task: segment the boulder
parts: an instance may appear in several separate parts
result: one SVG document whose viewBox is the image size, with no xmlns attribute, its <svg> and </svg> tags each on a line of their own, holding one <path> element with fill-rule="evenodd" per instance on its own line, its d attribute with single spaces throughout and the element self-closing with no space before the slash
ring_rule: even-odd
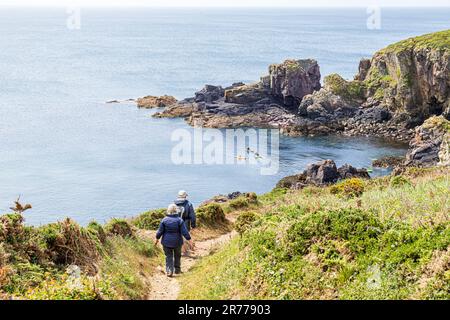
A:
<svg viewBox="0 0 450 320">
<path fill-rule="evenodd" d="M 443 116 L 435 116 L 426 120 L 424 124 L 416 129 L 415 137 L 411 140 L 409 149 L 406 158 L 405 166 L 410 166 L 427 167 L 439 165 L 446 166 L 450 165 L 449 145 L 450 137 L 450 121 L 446 120 Z"/>
<path fill-rule="evenodd" d="M 304 97 L 300 104 L 298 111 L 299 115 L 306 117 L 310 119 L 315 119 L 319 117 L 325 117 L 330 116 L 335 120 L 338 118 L 342 118 L 349 117 L 355 114 L 357 109 L 355 105 L 345 100 L 341 97 L 332 93 L 332 92 L 323 88 L 322 89 Z"/>
<path fill-rule="evenodd" d="M 201 90 L 195 93 L 195 102 L 203 102 L 210 103 L 215 101 L 223 97 L 225 92 L 225 91 L 221 86 L 205 85 L 205 87 Z"/>
<path fill-rule="evenodd" d="M 338 169 L 339 177 L 341 179 L 359 178 L 364 179 L 370 179 L 370 175 L 366 169 L 358 169 L 348 164 L 344 165 Z"/>
<path fill-rule="evenodd" d="M 336 166 L 335 162 L 331 160 L 326 160 L 315 163 L 308 165 L 305 172 L 306 176 L 306 183 L 310 184 L 321 185 L 327 184 L 334 183 L 339 179 L 339 173 Z"/>
<path fill-rule="evenodd" d="M 355 117 L 357 120 L 362 121 L 368 123 L 379 123 L 387 121 L 391 119 L 391 113 L 386 109 L 378 106 L 370 108 L 360 110 Z"/>
<path fill-rule="evenodd" d="M 337 169 L 335 162 L 332 160 L 324 160 L 307 166 L 306 170 L 299 174 L 286 177 L 280 180 L 277 185 L 278 188 L 301 189 L 309 185 L 318 186 L 324 186 L 335 183 L 340 180 L 354 178 L 371 179 L 366 169 L 357 169 L 347 164 Z"/>
</svg>

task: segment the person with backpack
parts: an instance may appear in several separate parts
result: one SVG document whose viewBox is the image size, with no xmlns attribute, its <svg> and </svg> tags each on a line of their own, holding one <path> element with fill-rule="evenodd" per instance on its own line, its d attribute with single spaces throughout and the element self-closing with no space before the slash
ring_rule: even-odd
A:
<svg viewBox="0 0 450 320">
<path fill-rule="evenodd" d="M 190 242 L 191 236 L 187 228 L 185 223 L 181 217 L 178 206 L 174 204 L 170 204 L 167 210 L 167 215 L 162 220 L 156 234 L 156 240 L 155 244 L 156 246 L 162 237 L 161 245 L 162 244 L 166 259 L 166 272 L 168 277 L 172 277 L 174 273 L 177 274 L 181 274 L 181 255 L 183 243 L 183 237 Z"/>
<path fill-rule="evenodd" d="M 183 220 L 185 223 L 188 230 L 189 231 L 196 228 L 196 215 L 192 203 L 187 199 L 188 195 L 186 191 L 183 190 L 179 191 L 178 196 L 174 203 L 177 205 L 180 211 L 180 216 Z"/>
</svg>

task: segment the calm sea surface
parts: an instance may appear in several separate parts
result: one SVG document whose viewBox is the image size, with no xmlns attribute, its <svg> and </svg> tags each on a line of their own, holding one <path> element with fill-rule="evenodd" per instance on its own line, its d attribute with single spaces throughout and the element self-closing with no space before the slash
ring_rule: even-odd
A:
<svg viewBox="0 0 450 320">
<path fill-rule="evenodd" d="M 166 207 L 180 189 L 187 189 L 196 204 L 214 195 L 238 190 L 262 193 L 271 190 L 281 177 L 301 171 L 309 162 L 330 158 L 339 164 L 348 163 L 360 167 L 370 165 L 372 159 L 385 155 L 402 155 L 406 147 L 368 138 L 282 138 L 280 144 L 280 172 L 273 176 L 261 176 L 258 166 L 202 165 L 173 165 L 170 154 L 174 144 L 170 139 L 173 130 L 187 127 L 182 120 L 152 119 L 148 110 L 139 110 L 133 105 L 105 105 L 106 100 L 133 98 L 150 94 L 155 95 L 169 94 L 181 98 L 187 97 L 207 83 L 225 85 L 238 81 L 255 81 L 266 72 L 268 64 L 280 62 L 287 58 L 313 58 L 318 59 L 323 76 L 336 71 L 349 79 L 356 73 L 359 59 L 366 57 L 388 44 L 407 37 L 450 28 L 450 9 L 382 10 L 381 30 L 368 30 L 366 9 L 339 10 L 297 9 L 281 10 L 219 9 L 81 9 L 81 30 L 69 30 L 66 26 L 67 14 L 65 9 L 0 9 L 0 212 L 5 212 L 18 195 L 35 207 L 26 213 L 27 223 L 42 224 L 69 216 L 84 224 L 94 219 L 102 222 L 112 217 L 130 216 L 151 208 Z"/>
</svg>

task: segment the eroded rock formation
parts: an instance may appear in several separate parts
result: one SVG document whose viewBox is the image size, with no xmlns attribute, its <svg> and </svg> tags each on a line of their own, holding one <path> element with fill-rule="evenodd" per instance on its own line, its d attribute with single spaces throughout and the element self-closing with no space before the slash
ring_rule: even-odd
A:
<svg viewBox="0 0 450 320">
<path fill-rule="evenodd" d="M 260 81 L 252 84 L 236 83 L 227 88 L 208 85 L 196 93 L 194 97 L 173 104 L 160 113 L 156 113 L 154 117 L 184 117 L 190 125 L 217 128 L 253 127 L 270 128 L 279 128 L 282 134 L 291 135 L 324 135 L 328 134 L 367 135 L 390 138 L 402 141 L 409 141 L 415 134 L 414 129 L 430 116 L 442 114 L 447 119 L 450 115 L 450 30 L 404 40 L 379 51 L 370 59 L 361 60 L 358 73 L 351 82 L 336 74 L 325 77 L 323 89 L 320 84 L 320 68 L 315 60 L 287 60 L 280 64 L 271 65 L 267 76 L 261 77 Z"/>
<path fill-rule="evenodd" d="M 283 178 L 283 179 L 278 182 L 277 187 L 281 188 L 300 189 L 310 185 L 315 186 L 322 186 L 335 183 L 339 180 L 354 178 L 371 179 L 366 169 L 357 169 L 347 164 L 339 168 L 338 168 L 333 160 L 324 160 L 307 166 L 306 170 L 299 174 Z"/>
</svg>

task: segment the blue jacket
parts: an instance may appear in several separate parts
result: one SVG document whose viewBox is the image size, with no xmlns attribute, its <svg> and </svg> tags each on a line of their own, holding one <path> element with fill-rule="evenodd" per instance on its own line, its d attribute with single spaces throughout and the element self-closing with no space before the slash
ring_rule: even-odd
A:
<svg viewBox="0 0 450 320">
<path fill-rule="evenodd" d="M 162 236 L 162 240 L 161 242 L 163 246 L 171 248 L 175 248 L 179 247 L 183 245 L 183 236 L 188 240 L 192 239 L 190 235 L 183 220 L 177 214 L 169 215 L 162 219 L 158 230 L 155 237 L 159 240 Z"/>
<path fill-rule="evenodd" d="M 178 206 L 184 208 L 184 211 L 182 215 L 183 220 L 185 221 L 189 220 L 190 221 L 190 225 L 192 228 L 196 228 L 196 215 L 192 203 L 185 199 L 178 199 L 173 202 Z"/>
</svg>

